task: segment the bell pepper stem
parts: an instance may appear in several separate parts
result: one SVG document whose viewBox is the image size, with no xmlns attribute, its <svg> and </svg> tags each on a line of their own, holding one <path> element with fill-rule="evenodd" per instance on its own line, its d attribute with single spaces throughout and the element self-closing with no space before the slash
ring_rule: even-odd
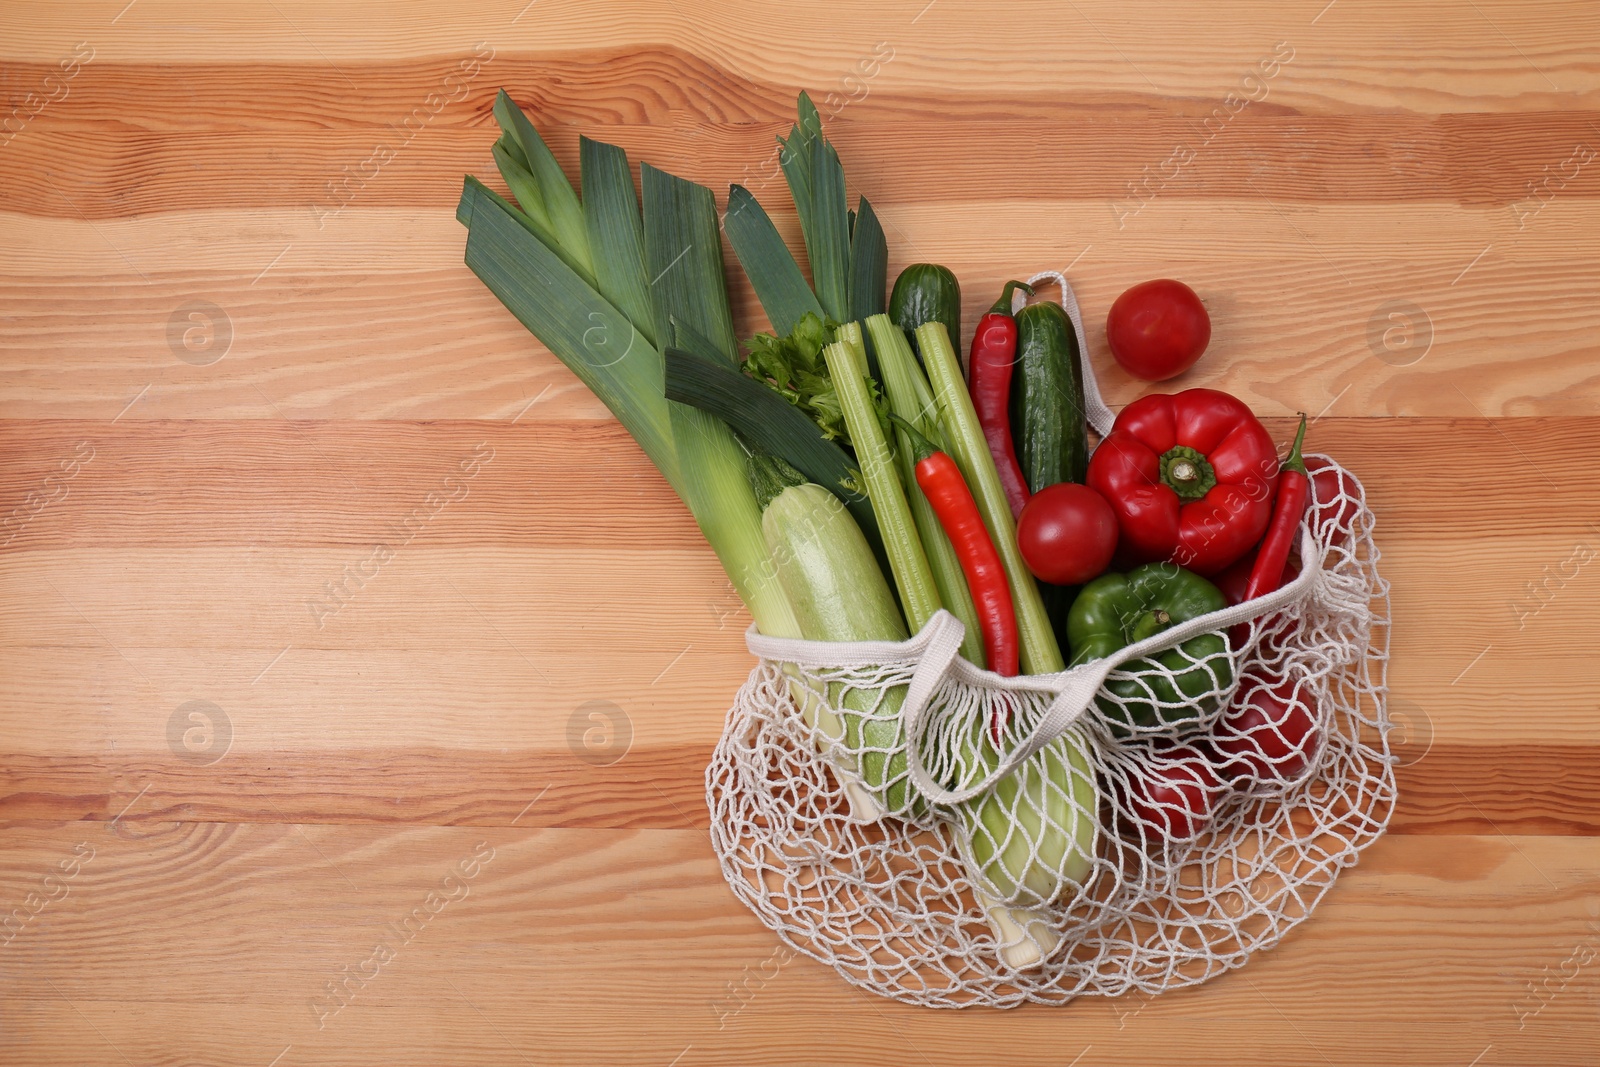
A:
<svg viewBox="0 0 1600 1067">
<path fill-rule="evenodd" d="M 1156 608 L 1141 613 L 1129 631 L 1129 644 L 1134 644 L 1160 633 L 1169 628 L 1172 623 L 1172 616 L 1164 609 Z"/>
<path fill-rule="evenodd" d="M 1177 494 L 1181 502 L 1188 503 L 1203 498 L 1217 483 L 1215 472 L 1207 457 L 1197 450 L 1188 446 L 1176 445 L 1162 455 L 1160 461 L 1161 480 Z"/>
</svg>

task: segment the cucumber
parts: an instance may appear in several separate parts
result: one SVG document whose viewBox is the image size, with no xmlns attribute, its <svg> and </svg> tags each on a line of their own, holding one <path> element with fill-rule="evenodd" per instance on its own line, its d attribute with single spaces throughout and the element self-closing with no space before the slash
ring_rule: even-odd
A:
<svg viewBox="0 0 1600 1067">
<path fill-rule="evenodd" d="M 943 322 L 953 345 L 959 350 L 960 340 L 961 297 L 958 281 L 949 269 L 935 264 L 913 264 L 904 269 L 897 278 L 889 300 L 888 315 L 908 335 L 915 350 L 915 331 L 918 326 L 931 321 Z"/>
<path fill-rule="evenodd" d="M 1011 426 L 1017 457 L 1031 491 L 1036 493 L 1055 483 L 1084 481 L 1088 463 L 1088 444 L 1081 358 L 1073 325 L 1059 303 L 1045 301 L 1027 305 L 1017 314 L 1018 346 L 1010 402 Z"/>
<path fill-rule="evenodd" d="M 1059 303 L 1044 301 L 1025 306 L 1017 315 L 1018 347 L 1012 383 L 1010 414 L 1013 441 L 1021 469 L 1031 491 L 1036 493 L 1050 485 L 1068 481 L 1082 483 L 1087 475 L 1088 448 L 1081 360 L 1073 325 Z M 1066 645 L 1066 623 L 1077 589 L 1039 583 L 1046 611 L 1059 641 Z"/>
</svg>

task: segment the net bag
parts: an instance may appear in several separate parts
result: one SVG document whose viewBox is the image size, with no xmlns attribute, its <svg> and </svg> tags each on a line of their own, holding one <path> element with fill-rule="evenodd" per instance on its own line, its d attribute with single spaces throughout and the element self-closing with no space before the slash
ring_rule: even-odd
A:
<svg viewBox="0 0 1600 1067">
<path fill-rule="evenodd" d="M 785 943 L 833 967 L 851 983 L 898 1000 L 934 1007 L 1063 1003 L 1081 994 L 1157 993 L 1207 980 L 1280 941 L 1384 829 L 1396 797 L 1384 704 L 1388 597 L 1361 483 L 1325 456 L 1306 461 L 1330 467 L 1338 499 L 1315 499 L 1300 533 L 1298 576 L 1270 595 L 1184 622 L 1114 654 L 1055 674 L 1003 678 L 958 656 L 963 624 L 942 610 L 910 641 L 839 644 L 746 636 L 759 662 L 738 693 L 706 774 L 711 838 L 729 886 Z M 1245 701 L 1273 710 L 1264 727 L 1227 745 L 1220 774 L 1197 771 L 1192 745 L 1220 744 L 1223 713 Z M 1104 435 L 1112 421 L 1085 367 L 1090 422 Z M 1057 278 L 1082 345 L 1080 316 L 1065 279 Z"/>
</svg>

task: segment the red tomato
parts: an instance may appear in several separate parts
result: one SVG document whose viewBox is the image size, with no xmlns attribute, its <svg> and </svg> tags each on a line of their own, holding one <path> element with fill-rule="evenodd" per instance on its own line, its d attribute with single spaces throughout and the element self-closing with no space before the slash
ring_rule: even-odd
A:
<svg viewBox="0 0 1600 1067">
<path fill-rule="evenodd" d="M 1336 543 L 1345 540 L 1353 529 L 1363 498 L 1362 488 L 1351 475 L 1321 457 L 1310 457 L 1304 462 L 1311 477 L 1311 500 L 1310 517 L 1313 532 L 1319 539 Z"/>
<path fill-rule="evenodd" d="M 1180 748 L 1157 754 L 1157 762 L 1132 780 L 1130 801 L 1135 817 L 1142 823 L 1173 841 L 1189 840 L 1199 834 L 1211 817 L 1214 799 L 1222 790 L 1222 783 L 1211 762 L 1194 749 Z"/>
<path fill-rule="evenodd" d="M 1114 357 L 1122 367 L 1135 376 L 1148 381 L 1161 381 L 1182 374 L 1195 364 L 1210 342 L 1211 330 L 1209 316 L 1199 297 L 1186 285 L 1173 279 L 1159 279 L 1138 284 L 1125 291 L 1113 304 L 1107 317 L 1107 338 Z"/>
<path fill-rule="evenodd" d="M 1059 483 L 1034 494 L 1019 516 L 1017 533 L 1019 547 L 1024 560 L 1034 575 L 1043 581 L 1058 585 L 1078 585 L 1097 577 L 1107 569 L 1116 547 L 1119 522 L 1110 505 L 1100 493 L 1088 486 L 1072 483 Z"/>
<path fill-rule="evenodd" d="M 1257 550 L 1252 549 L 1235 563 L 1219 574 L 1211 578 L 1212 583 L 1223 593 L 1230 606 L 1237 605 L 1244 601 Z"/>
<path fill-rule="evenodd" d="M 1311 694 L 1299 681 L 1287 679 L 1275 685 L 1260 677 L 1246 677 L 1234 704 L 1217 728 L 1213 745 L 1227 762 L 1224 771 L 1235 777 L 1288 781 L 1298 777 L 1310 763 L 1318 744 L 1316 725 L 1310 706 Z"/>
</svg>

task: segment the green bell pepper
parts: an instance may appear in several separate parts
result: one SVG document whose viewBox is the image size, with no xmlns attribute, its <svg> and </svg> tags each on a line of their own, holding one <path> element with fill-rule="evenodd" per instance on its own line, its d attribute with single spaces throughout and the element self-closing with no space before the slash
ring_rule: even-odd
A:
<svg viewBox="0 0 1600 1067">
<path fill-rule="evenodd" d="M 1099 659 L 1176 625 L 1227 606 L 1226 598 L 1211 582 L 1170 562 L 1144 564 L 1124 574 L 1108 573 L 1085 585 L 1070 608 L 1067 627 L 1073 665 Z M 1095 703 L 1120 734 L 1128 725 L 1150 727 L 1192 719 L 1217 709 L 1233 682 L 1234 667 L 1224 632 L 1201 634 L 1168 651 L 1121 665 L 1129 677 L 1108 679 Z"/>
</svg>

